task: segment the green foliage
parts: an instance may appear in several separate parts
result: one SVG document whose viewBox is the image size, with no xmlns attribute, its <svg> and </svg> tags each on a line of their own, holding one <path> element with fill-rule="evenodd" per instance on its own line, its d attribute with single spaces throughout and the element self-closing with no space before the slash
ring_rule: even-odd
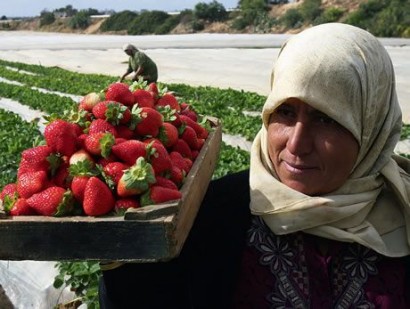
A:
<svg viewBox="0 0 410 309">
<path fill-rule="evenodd" d="M 77 95 L 84 95 L 97 89 L 101 90 L 102 85 L 107 85 L 112 82 L 117 81 L 115 77 L 96 74 L 80 74 L 62 69 L 58 67 L 49 67 L 47 68 L 40 65 L 33 65 L 0 60 L 0 76 L 10 80 L 12 80 L 23 83 L 28 86 L 42 88 L 65 93 Z M 31 72 L 32 75 L 19 73 L 5 68 L 5 66 L 11 67 L 20 70 Z"/>
<path fill-rule="evenodd" d="M 406 0 L 385 0 L 381 1 L 377 0 L 369 0 L 369 1 L 361 4 L 358 10 L 348 15 L 345 21 L 346 23 L 360 27 L 370 32 L 376 36 L 383 37 L 410 37 L 410 3 Z"/>
<path fill-rule="evenodd" d="M 82 302 L 86 304 L 88 309 L 99 309 L 98 300 L 98 283 L 101 272 L 98 262 L 91 262 L 86 261 L 82 262 L 58 262 L 55 267 L 59 270 L 59 274 L 56 276 L 53 284 L 55 288 L 59 288 L 64 285 L 70 286 L 77 296 L 81 298 Z"/>
<path fill-rule="evenodd" d="M 10 23 L 6 22 L 2 22 L 4 23 L 0 23 L 0 29 L 5 30 L 9 30 L 11 28 Z"/>
<path fill-rule="evenodd" d="M 265 11 L 267 8 L 267 4 L 266 0 L 240 0 L 239 3 L 239 8 L 243 11 Z"/>
<path fill-rule="evenodd" d="M 249 168 L 250 157 L 250 153 L 237 147 L 230 146 L 223 142 L 222 141 L 218 162 L 216 168 L 213 175 L 213 179 L 217 179 L 221 177 L 226 175 L 244 170 Z"/>
<path fill-rule="evenodd" d="M 195 5 L 194 14 L 198 19 L 202 19 L 210 22 L 223 21 L 228 17 L 228 14 L 224 6 L 220 3 L 215 0 L 208 4 L 208 3 L 201 2 Z"/>
<path fill-rule="evenodd" d="M 138 15 L 137 13 L 127 10 L 120 12 L 112 15 L 103 22 L 100 28 L 101 32 L 116 31 L 127 30 L 129 26 Z"/>
<path fill-rule="evenodd" d="M 155 34 L 165 34 L 169 33 L 179 24 L 180 20 L 180 16 L 178 15 L 171 15 L 160 25 L 155 29 Z"/>
<path fill-rule="evenodd" d="M 326 9 L 325 9 L 320 16 L 315 19 L 314 22 L 315 25 L 320 24 L 333 22 L 337 22 L 342 17 L 345 12 L 345 10 L 338 8 L 334 7 L 330 7 Z"/>
<path fill-rule="evenodd" d="M 243 0 L 238 3 L 241 9 L 241 13 L 237 16 L 235 18 L 232 24 L 232 28 L 238 30 L 242 30 L 249 27 L 258 33 L 263 33 L 270 32 L 271 28 L 276 21 L 268 15 L 268 8 L 267 4 L 265 0 Z"/>
<path fill-rule="evenodd" d="M 61 13 L 65 13 L 67 17 L 71 17 L 75 15 L 79 11 L 76 9 L 74 9 L 72 5 L 68 5 L 65 7 L 54 10 L 54 12 Z"/>
<path fill-rule="evenodd" d="M 83 29 L 87 28 L 90 24 L 91 22 L 89 12 L 85 10 L 82 10 L 73 16 L 69 23 L 69 26 L 73 29 Z"/>
<path fill-rule="evenodd" d="M 55 17 L 53 13 L 45 11 L 43 11 L 40 16 L 40 27 L 52 24 L 55 20 Z"/>
<path fill-rule="evenodd" d="M 192 28 L 195 32 L 204 30 L 205 26 L 204 22 L 201 20 L 199 20 L 195 18 L 195 19 L 192 20 L 191 25 Z"/>
<path fill-rule="evenodd" d="M 304 22 L 307 23 L 311 23 L 317 18 L 321 15 L 322 11 L 321 7 L 321 0 L 305 0 L 300 7 L 299 10 L 300 13 Z"/>
<path fill-rule="evenodd" d="M 134 35 L 153 34 L 157 33 L 157 29 L 171 16 L 165 12 L 161 11 L 145 11 L 140 14 L 133 20 L 129 26 L 128 31 L 128 35 Z"/>
<path fill-rule="evenodd" d="M 403 124 L 401 134 L 400 140 L 410 139 L 410 124 Z"/>
<path fill-rule="evenodd" d="M 280 18 L 280 23 L 284 25 L 287 28 L 296 28 L 301 26 L 303 22 L 303 18 L 302 15 L 299 10 L 295 8 L 290 8 L 292 9 L 287 10 L 285 14 Z"/>
<path fill-rule="evenodd" d="M 1 152 L 0 161 L 0 191 L 3 186 L 9 183 L 15 182 L 16 180 L 17 169 L 20 161 L 22 151 L 35 145 L 32 142 L 43 138 L 38 128 L 36 121 L 30 122 L 23 121 L 17 114 L 0 109 L 0 154 Z M 13 131 L 13 135 L 9 133 Z"/>
</svg>

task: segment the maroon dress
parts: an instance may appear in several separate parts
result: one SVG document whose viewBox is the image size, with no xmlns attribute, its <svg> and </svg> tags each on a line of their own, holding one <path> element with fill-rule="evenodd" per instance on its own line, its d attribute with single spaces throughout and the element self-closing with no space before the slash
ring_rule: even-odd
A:
<svg viewBox="0 0 410 309">
<path fill-rule="evenodd" d="M 410 291 L 409 286 L 405 284 L 405 265 L 403 259 L 397 258 L 386 258 L 372 250 L 355 243 L 347 243 L 320 239 L 321 243 L 326 242 L 328 250 L 323 254 L 318 245 L 318 237 L 300 232 L 288 235 L 278 236 L 273 234 L 260 218 L 254 217 L 247 236 L 247 245 L 243 255 L 239 281 L 236 290 L 234 298 L 234 308 L 276 308 L 315 308 L 319 309 L 332 308 L 410 308 Z"/>
</svg>

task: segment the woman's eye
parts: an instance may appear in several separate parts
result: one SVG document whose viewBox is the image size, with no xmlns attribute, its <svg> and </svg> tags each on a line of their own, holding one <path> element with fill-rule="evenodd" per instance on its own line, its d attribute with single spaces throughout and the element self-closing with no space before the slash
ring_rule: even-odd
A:
<svg viewBox="0 0 410 309">
<path fill-rule="evenodd" d="M 294 115 L 294 114 L 293 110 L 292 110 L 288 108 L 279 107 L 276 111 L 276 113 L 280 116 L 286 117 L 290 117 Z"/>
<path fill-rule="evenodd" d="M 320 123 L 325 124 L 336 124 L 337 122 L 330 117 L 324 114 L 321 114 L 316 116 L 316 120 Z"/>
</svg>

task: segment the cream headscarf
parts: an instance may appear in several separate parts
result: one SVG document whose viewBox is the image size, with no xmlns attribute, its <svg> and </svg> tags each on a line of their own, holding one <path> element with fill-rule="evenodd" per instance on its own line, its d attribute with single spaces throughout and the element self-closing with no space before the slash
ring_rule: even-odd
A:
<svg viewBox="0 0 410 309">
<path fill-rule="evenodd" d="M 281 49 L 272 74 L 272 90 L 263 108 L 262 116 L 263 125 L 252 146 L 250 170 L 251 202 L 251 210 L 253 214 L 261 216 L 272 231 L 279 235 L 300 231 L 335 240 L 359 243 L 387 256 L 395 257 L 410 255 L 410 176 L 410 161 L 393 155 L 393 150 L 400 136 L 401 126 L 401 112 L 396 95 L 394 71 L 389 55 L 377 39 L 369 33 L 361 29 L 343 24 L 331 23 L 313 27 L 291 38 Z M 288 187 L 278 181 L 268 155 L 267 140 L 267 127 L 270 115 L 276 108 L 290 97 L 298 98 L 331 117 L 350 131 L 359 143 L 360 149 L 355 167 L 346 183 L 339 189 L 323 196 L 307 196 Z"/>
</svg>

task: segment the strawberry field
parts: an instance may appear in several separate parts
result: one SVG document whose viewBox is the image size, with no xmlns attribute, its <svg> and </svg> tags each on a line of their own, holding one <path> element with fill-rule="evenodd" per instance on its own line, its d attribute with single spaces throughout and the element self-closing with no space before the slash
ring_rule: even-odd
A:
<svg viewBox="0 0 410 309">
<path fill-rule="evenodd" d="M 36 146 L 45 144 L 44 131 L 44 116 L 51 115 L 63 115 L 65 111 L 75 109 L 83 97 L 89 93 L 101 91 L 111 84 L 116 82 L 117 78 L 112 76 L 74 73 L 57 67 L 47 67 L 10 62 L 0 60 L 0 152 L 0 191 L 5 185 L 16 181 L 18 168 L 21 160 L 21 155 L 24 150 Z M 223 142 L 218 162 L 213 177 L 217 178 L 230 173 L 249 168 L 249 147 L 260 126 L 259 113 L 265 100 L 263 96 L 253 93 L 227 89 L 220 89 L 209 87 L 193 87 L 181 84 L 157 84 L 160 89 L 168 89 L 173 92 L 180 102 L 187 102 L 198 114 L 214 116 L 222 120 Z M 57 287 L 65 283 L 71 285 L 75 290 L 77 295 L 89 304 L 89 308 L 97 307 L 96 299 L 99 268 L 97 263 L 85 261 L 80 263 L 61 262 L 57 263 L 60 273 L 55 282 Z M 405 124 L 402 134 L 402 139 L 408 139 L 410 134 L 409 126 Z"/>
</svg>

